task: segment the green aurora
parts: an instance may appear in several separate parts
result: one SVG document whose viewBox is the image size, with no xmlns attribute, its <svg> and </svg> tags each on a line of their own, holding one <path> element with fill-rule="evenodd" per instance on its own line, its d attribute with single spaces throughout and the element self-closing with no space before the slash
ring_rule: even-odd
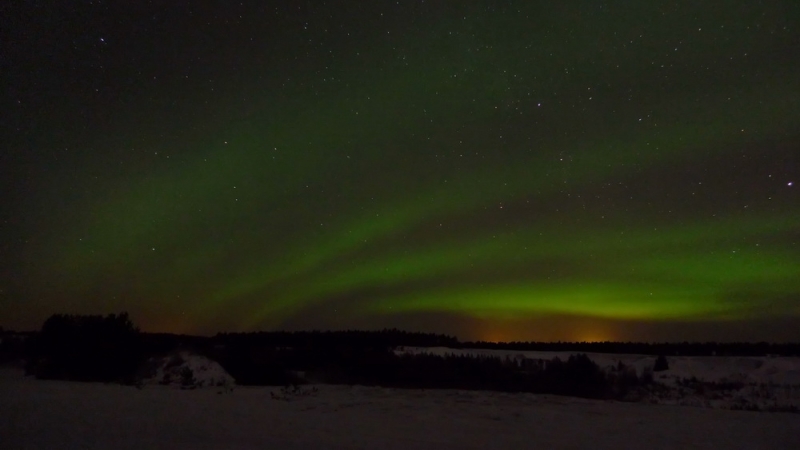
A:
<svg viewBox="0 0 800 450">
<path fill-rule="evenodd" d="M 621 339 L 684 339 L 670 324 L 719 326 L 701 339 L 789 339 L 793 335 L 770 322 L 800 324 L 800 199 L 797 185 L 800 148 L 800 59 L 800 6 L 794 2 L 732 2 L 723 12 L 710 3 L 674 2 L 633 3 L 461 2 L 380 2 L 360 10 L 311 4 L 305 8 L 244 13 L 235 26 L 202 12 L 168 26 L 152 22 L 150 11 L 138 11 L 122 29 L 96 30 L 112 49 L 67 47 L 64 61 L 94 55 L 91 67 L 104 66 L 105 75 L 84 81 L 81 68 L 62 81 L 39 75 L 48 92 L 19 86 L 20 95 L 53 107 L 10 143 L 19 155 L 17 168 L 27 170 L 25 188 L 5 214 L 26 217 L 9 238 L 18 261 L 8 269 L 0 312 L 11 327 L 34 327 L 50 313 L 129 311 L 144 329 L 193 333 L 239 330 L 392 326 L 458 333 L 461 337 L 483 339 L 499 333 L 514 339 L 578 339 L 593 334 L 568 325 L 587 320 L 608 325 L 599 335 Z M 133 45 L 137 23 L 158 35 Z M 65 33 L 81 34 L 83 15 L 69 18 Z M 536 325 L 550 318 L 570 332 Z M 745 323 L 768 324 L 749 334 L 741 331 Z M 69 118 L 81 102 L 94 111 Z M 646 324 L 632 333 L 620 324 Z M 114 94 L 91 98 L 93 88 Z"/>
</svg>

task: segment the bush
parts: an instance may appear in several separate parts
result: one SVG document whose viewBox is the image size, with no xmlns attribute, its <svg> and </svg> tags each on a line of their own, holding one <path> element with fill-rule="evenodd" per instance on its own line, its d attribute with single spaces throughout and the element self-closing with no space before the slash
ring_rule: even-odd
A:
<svg viewBox="0 0 800 450">
<path fill-rule="evenodd" d="M 194 388 L 196 380 L 195 380 L 193 371 L 190 367 L 185 367 L 180 371 L 181 381 L 181 388 Z"/>
<path fill-rule="evenodd" d="M 666 358 L 663 354 L 658 356 L 656 360 L 653 369 L 654 372 L 667 371 L 669 368 L 668 362 Z"/>
</svg>

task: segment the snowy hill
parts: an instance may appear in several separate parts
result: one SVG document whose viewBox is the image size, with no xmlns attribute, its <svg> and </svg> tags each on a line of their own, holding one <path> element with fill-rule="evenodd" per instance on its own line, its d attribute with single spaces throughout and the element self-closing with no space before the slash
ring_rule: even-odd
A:
<svg viewBox="0 0 800 450">
<path fill-rule="evenodd" d="M 191 389 L 198 388 L 219 387 L 231 390 L 235 384 L 233 377 L 226 372 L 218 363 L 203 356 L 186 351 L 181 351 L 164 357 L 152 358 L 146 362 L 139 379 L 139 385 L 164 385 Z"/>
<path fill-rule="evenodd" d="M 654 373 L 655 383 L 643 399 L 647 402 L 712 407 L 710 408 L 791 411 L 800 410 L 800 357 L 786 357 L 666 356 L 669 369 Z M 564 360 L 579 352 L 556 352 L 479 349 L 458 349 L 443 347 L 400 347 L 394 351 L 398 354 L 409 354 L 464 355 L 506 358 L 521 363 L 527 360 L 549 361 L 557 357 Z M 655 364 L 656 356 L 647 355 L 585 353 L 593 361 L 608 372 L 613 372 L 620 363 L 636 370 L 637 374 L 652 370 Z"/>
</svg>

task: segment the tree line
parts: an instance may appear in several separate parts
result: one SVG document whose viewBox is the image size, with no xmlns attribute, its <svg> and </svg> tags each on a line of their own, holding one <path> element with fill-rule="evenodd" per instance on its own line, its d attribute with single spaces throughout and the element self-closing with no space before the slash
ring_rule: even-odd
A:
<svg viewBox="0 0 800 450">
<path fill-rule="evenodd" d="M 666 355 L 799 355 L 797 344 L 744 343 L 740 344 L 696 343 L 661 344 L 641 343 L 519 343 L 459 342 L 456 338 L 440 334 L 407 332 L 401 330 L 222 333 L 209 337 L 143 333 L 135 326 L 127 313 L 102 316 L 56 314 L 47 319 L 39 332 L 25 335 L 3 332 L 0 344 L 0 361 L 8 360 L 15 355 L 25 358 L 27 373 L 42 379 L 136 383 L 137 373 L 149 358 L 168 355 L 178 349 L 188 349 L 217 361 L 240 385 L 298 385 L 308 383 L 356 384 L 406 388 L 435 388 L 480 389 L 520 392 L 547 393 L 595 398 L 620 398 L 652 382 L 652 371 L 669 369 Z M 509 358 L 446 354 L 412 354 L 394 351 L 402 346 L 465 348 L 490 348 L 510 350 L 567 351 L 579 353 L 564 360 L 557 358 Z M 601 368 L 584 353 L 630 353 L 660 355 L 653 368 L 640 373 L 621 364 L 608 370 Z"/>
</svg>

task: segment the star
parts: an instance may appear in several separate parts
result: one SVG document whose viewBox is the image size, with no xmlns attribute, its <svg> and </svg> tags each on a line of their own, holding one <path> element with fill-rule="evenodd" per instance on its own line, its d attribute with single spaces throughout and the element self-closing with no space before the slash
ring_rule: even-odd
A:
<svg viewBox="0 0 800 450">
<path fill-rule="evenodd" d="M 0 206 L 8 226 L 0 226 L 4 255 L 0 260 L 0 286 L 18 286 L 20 299 L 36 305 L 23 313 L 0 300 L 2 326 L 28 327 L 34 315 L 60 311 L 65 300 L 95 311 L 105 305 L 87 302 L 124 290 L 127 298 L 116 303 L 144 320 L 143 329 L 180 323 L 183 330 L 214 334 L 231 323 L 249 331 L 285 324 L 326 327 L 391 325 L 403 328 L 441 318 L 446 328 L 474 340 L 491 327 L 523 330 L 514 339 L 570 339 L 572 330 L 642 321 L 640 326 L 618 328 L 618 338 L 683 340 L 686 327 L 669 325 L 696 317 L 727 318 L 692 337 L 715 339 L 785 339 L 762 321 L 763 309 L 785 324 L 800 318 L 791 304 L 774 299 L 800 296 L 799 262 L 787 249 L 796 242 L 796 219 L 800 211 L 794 188 L 798 112 L 784 107 L 800 101 L 800 92 L 786 75 L 796 68 L 788 43 L 798 30 L 756 24 L 781 22 L 780 7 L 764 8 L 763 20 L 738 7 L 721 18 L 712 4 L 664 15 L 613 9 L 595 18 L 596 5 L 545 6 L 519 2 L 513 14 L 484 14 L 460 1 L 450 12 L 464 20 L 441 21 L 437 11 L 405 1 L 345 13 L 337 8 L 276 7 L 267 14 L 234 1 L 213 11 L 195 11 L 193 20 L 169 21 L 170 49 L 155 48 L 148 29 L 185 10 L 170 4 L 156 16 L 100 8 L 58 25 L 71 65 L 42 52 L 35 2 L 20 2 L 31 14 L 18 14 L 8 73 L 16 106 L 0 111 L 0 141 L 26 151 L 26 157 L 3 158 L 19 176 L 2 180 L 16 195 Z M 196 39 L 198 23 L 212 28 L 224 17 L 239 20 L 218 40 Z M 547 30 L 529 26 L 531 14 L 554 21 L 579 17 L 581 21 Z M 155 317 L 154 302 L 169 298 L 171 315 L 186 310 L 187 318 Z M 111 40 L 124 35 L 129 45 L 111 50 L 100 24 L 115 24 Z M 338 323 L 324 314 L 338 306 L 348 313 Z M 648 33 L 630 30 L 627 23 L 648 22 Z M 540 328 L 538 317 L 558 317 L 559 323 Z M 752 47 L 772 59 L 766 72 Z M 13 262 L 22 259 L 39 270 L 18 269 Z M 571 33 L 578 22 L 597 33 Z"/>
</svg>

